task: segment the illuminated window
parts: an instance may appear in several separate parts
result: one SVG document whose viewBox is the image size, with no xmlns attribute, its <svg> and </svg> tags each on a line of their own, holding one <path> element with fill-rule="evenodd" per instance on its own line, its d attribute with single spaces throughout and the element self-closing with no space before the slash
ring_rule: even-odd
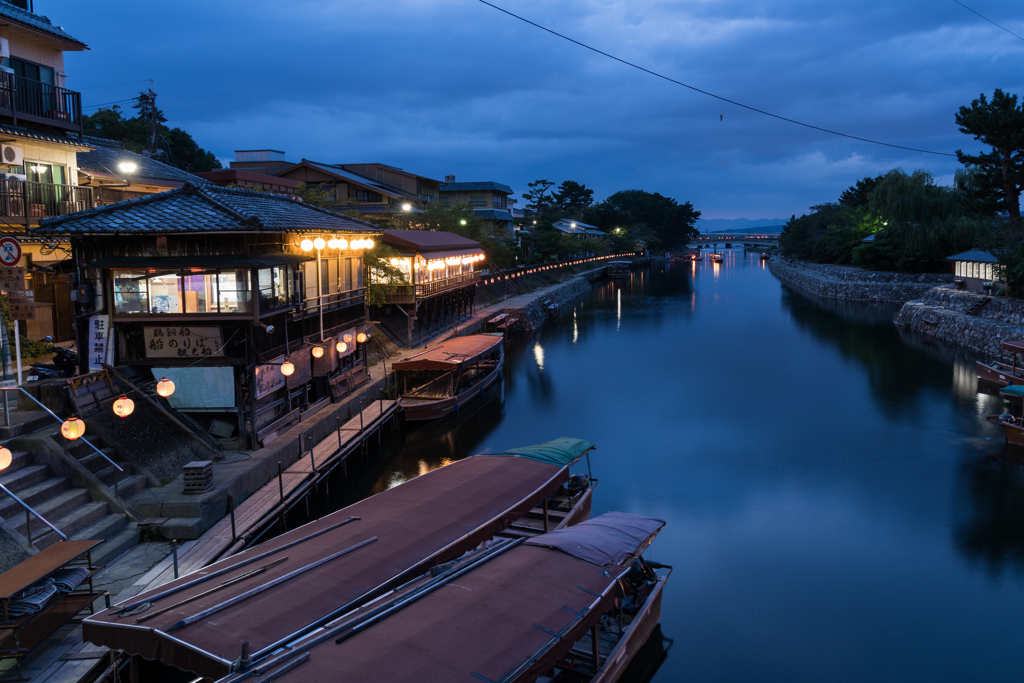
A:
<svg viewBox="0 0 1024 683">
<path fill-rule="evenodd" d="M 250 280 L 248 270 L 201 271 L 183 270 L 171 270 L 154 272 L 142 270 L 114 270 L 113 281 L 115 312 L 119 314 L 226 314 L 251 312 Z"/>
</svg>

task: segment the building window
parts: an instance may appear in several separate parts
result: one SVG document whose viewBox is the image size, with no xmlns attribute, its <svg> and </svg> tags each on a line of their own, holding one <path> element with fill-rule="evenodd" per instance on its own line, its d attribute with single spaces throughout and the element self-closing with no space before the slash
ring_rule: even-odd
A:
<svg viewBox="0 0 1024 683">
<path fill-rule="evenodd" d="M 493 209 L 505 209 L 504 196 L 496 193 L 493 197 Z"/>
<path fill-rule="evenodd" d="M 249 270 L 239 270 L 205 271 L 197 269 L 155 272 L 140 270 L 113 270 L 113 281 L 115 312 L 119 314 L 179 314 L 183 313 L 216 314 L 251 313 L 250 281 Z"/>
<path fill-rule="evenodd" d="M 474 208 L 487 208 L 487 199 L 485 195 L 469 195 L 469 205 Z"/>
<path fill-rule="evenodd" d="M 349 186 L 349 199 L 352 200 L 364 202 L 381 203 L 383 200 L 382 195 L 376 192 Z"/>
<path fill-rule="evenodd" d="M 449 196 L 446 194 L 440 196 L 440 203 L 448 204 L 449 200 Z"/>
<path fill-rule="evenodd" d="M 9 61 L 9 67 L 14 71 L 15 75 L 20 76 L 33 81 L 44 83 L 50 85 L 54 85 L 54 70 L 50 67 L 45 66 L 17 58 L 13 57 Z"/>
<path fill-rule="evenodd" d="M 259 269 L 258 274 L 258 289 L 259 303 L 261 312 L 269 311 L 284 306 L 290 305 L 294 301 L 293 285 L 294 279 L 292 266 L 278 266 L 278 267 Z"/>
</svg>

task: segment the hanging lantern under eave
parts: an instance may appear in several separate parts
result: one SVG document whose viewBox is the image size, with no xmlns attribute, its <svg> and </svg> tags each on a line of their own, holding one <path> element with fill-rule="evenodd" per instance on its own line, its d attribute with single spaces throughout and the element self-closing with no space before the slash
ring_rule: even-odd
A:
<svg viewBox="0 0 1024 683">
<path fill-rule="evenodd" d="M 290 376 L 295 372 L 295 368 L 294 364 L 289 361 L 285 361 L 285 362 L 281 364 L 280 368 L 281 374 L 287 377 Z"/>
<path fill-rule="evenodd" d="M 314 247 L 319 250 L 323 249 L 326 245 L 326 241 L 321 237 L 318 237 L 313 240 Z"/>
<path fill-rule="evenodd" d="M 113 405 L 113 410 L 116 416 L 124 418 L 131 414 L 134 410 L 134 401 L 124 396 L 116 400 Z"/>
<path fill-rule="evenodd" d="M 344 341 L 339 341 L 336 346 L 336 348 L 339 354 L 343 354 L 347 352 L 348 346 Z"/>
<path fill-rule="evenodd" d="M 13 454 L 8 448 L 4 447 L 0 447 L 0 471 L 4 470 L 12 464 L 13 460 Z"/>
<path fill-rule="evenodd" d="M 156 391 L 159 396 L 166 398 L 172 395 L 175 390 L 175 386 L 174 382 L 166 378 L 162 378 L 156 385 Z"/>
<path fill-rule="evenodd" d="M 313 241 L 309 239 L 303 239 L 300 244 L 300 248 L 304 251 L 311 251 L 313 248 Z"/>
<path fill-rule="evenodd" d="M 356 339 L 358 343 L 363 344 L 367 341 L 367 335 L 361 332 L 357 335 Z"/>
<path fill-rule="evenodd" d="M 69 440 L 76 440 L 84 434 L 85 430 L 85 424 L 80 418 L 70 418 L 64 421 L 61 426 L 61 433 L 63 437 Z"/>
<path fill-rule="evenodd" d="M 323 347 L 319 346 L 315 346 L 311 349 L 311 353 L 314 358 L 320 358 L 324 355 L 324 351 Z"/>
<path fill-rule="evenodd" d="M 346 334 L 343 336 L 343 340 L 346 344 L 350 344 L 353 340 L 353 338 L 351 334 Z"/>
</svg>

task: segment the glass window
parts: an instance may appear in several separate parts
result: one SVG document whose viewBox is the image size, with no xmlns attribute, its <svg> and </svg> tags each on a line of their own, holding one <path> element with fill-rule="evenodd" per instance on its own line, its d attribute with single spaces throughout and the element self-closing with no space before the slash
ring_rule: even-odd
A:
<svg viewBox="0 0 1024 683">
<path fill-rule="evenodd" d="M 152 313 L 182 313 L 180 290 L 180 279 L 178 275 L 173 273 L 165 273 L 149 277 L 147 282 L 149 291 Z"/>
<path fill-rule="evenodd" d="M 292 297 L 290 284 L 292 280 L 292 271 L 291 266 L 281 266 L 271 268 L 259 269 L 258 274 L 259 294 L 261 311 L 268 311 L 291 303 Z"/>
<path fill-rule="evenodd" d="M 486 208 L 487 204 L 487 199 L 486 195 L 469 195 L 469 203 L 471 207 L 478 208 Z"/>
<path fill-rule="evenodd" d="M 504 209 L 504 195 L 495 194 L 493 197 L 493 208 L 498 209 Z"/>
<path fill-rule="evenodd" d="M 146 275 L 131 271 L 113 271 L 113 278 L 115 309 L 118 313 L 149 313 L 149 308 L 147 282 Z"/>
<path fill-rule="evenodd" d="M 251 302 L 249 276 L 249 270 L 239 269 L 230 271 L 222 271 L 217 275 L 218 283 L 219 311 L 223 313 L 236 313 L 251 312 Z"/>
<path fill-rule="evenodd" d="M 234 270 L 197 272 L 189 270 L 173 271 L 113 270 L 113 281 L 115 312 L 121 314 L 246 313 L 251 311 L 251 303 L 249 270 Z"/>
</svg>

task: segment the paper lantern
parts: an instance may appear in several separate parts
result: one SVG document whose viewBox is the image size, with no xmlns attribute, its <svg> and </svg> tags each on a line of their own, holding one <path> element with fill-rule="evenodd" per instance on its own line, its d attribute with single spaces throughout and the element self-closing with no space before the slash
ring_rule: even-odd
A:
<svg viewBox="0 0 1024 683">
<path fill-rule="evenodd" d="M 356 339 L 358 343 L 362 344 L 366 342 L 367 340 L 367 335 L 361 332 L 357 335 Z"/>
<path fill-rule="evenodd" d="M 349 344 L 353 341 L 353 338 L 351 334 L 345 334 L 343 337 L 343 341 Z"/>
<path fill-rule="evenodd" d="M 0 471 L 4 470 L 10 466 L 13 460 L 13 454 L 8 448 L 4 447 L 0 447 Z"/>
<path fill-rule="evenodd" d="M 313 240 L 313 244 L 315 248 L 319 250 L 324 248 L 326 245 L 325 239 L 318 237 Z"/>
<path fill-rule="evenodd" d="M 337 245 L 339 249 L 345 249 L 349 248 L 349 242 L 345 239 L 340 237 L 337 241 Z"/>
<path fill-rule="evenodd" d="M 342 354 L 346 353 L 348 346 L 344 341 L 339 341 L 336 346 L 338 353 Z"/>
<path fill-rule="evenodd" d="M 365 248 L 370 249 L 374 248 L 374 243 L 372 239 L 366 239 L 365 241 L 364 239 L 364 244 Z"/>
<path fill-rule="evenodd" d="M 319 346 L 315 346 L 311 348 L 311 353 L 314 358 L 320 358 L 324 355 L 324 351 L 323 347 Z"/>
<path fill-rule="evenodd" d="M 131 414 L 134 410 L 134 401 L 124 396 L 122 396 L 113 403 L 113 410 L 116 416 L 124 418 Z"/>
<path fill-rule="evenodd" d="M 175 384 L 170 380 L 166 378 L 162 378 L 156 385 L 156 391 L 159 396 L 166 398 L 172 395 L 175 390 Z"/>
<path fill-rule="evenodd" d="M 61 433 L 67 440 L 75 440 L 81 437 L 85 431 L 85 424 L 81 419 L 72 417 L 63 422 L 61 428 Z"/>
<path fill-rule="evenodd" d="M 308 251 L 312 250 L 313 246 L 313 240 L 305 239 L 301 241 L 300 246 L 303 251 Z"/>
<path fill-rule="evenodd" d="M 293 363 L 286 361 L 280 367 L 281 372 L 285 377 L 290 376 L 295 372 L 295 367 Z"/>
<path fill-rule="evenodd" d="M 337 248 L 338 246 L 338 240 L 332 238 L 332 239 L 327 242 L 327 247 L 333 249 Z"/>
</svg>

